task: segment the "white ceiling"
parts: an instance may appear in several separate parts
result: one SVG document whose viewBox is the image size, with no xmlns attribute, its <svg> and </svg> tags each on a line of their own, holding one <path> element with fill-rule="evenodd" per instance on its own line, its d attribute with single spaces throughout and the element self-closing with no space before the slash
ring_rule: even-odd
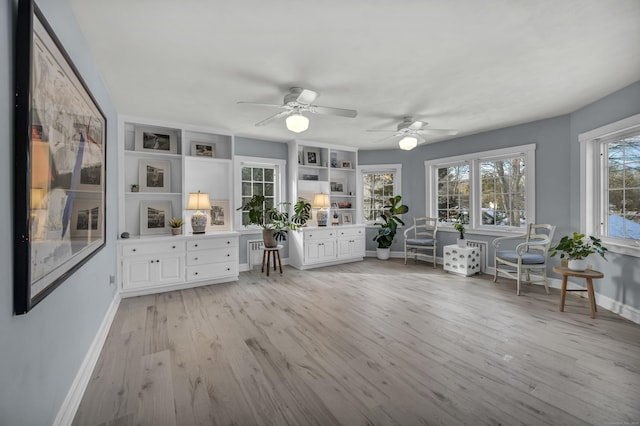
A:
<svg viewBox="0 0 640 426">
<path fill-rule="evenodd" d="M 119 113 L 228 129 L 240 136 L 282 141 L 296 138 L 356 146 L 364 149 L 397 147 L 397 142 L 371 145 L 385 135 L 369 133 L 365 129 L 394 129 L 405 114 L 429 122 L 432 128 L 456 128 L 461 136 L 569 113 L 640 79 L 640 0 L 407 0 L 399 1 L 369 0 L 230 0 L 69 0 Z M 316 104 L 358 110 L 356 119 L 311 114 L 309 131 L 297 135 L 288 131 L 282 120 L 261 128 L 253 125 L 280 110 L 239 104 L 237 100 L 280 104 L 289 86 L 306 87 L 320 92 Z"/>
</svg>

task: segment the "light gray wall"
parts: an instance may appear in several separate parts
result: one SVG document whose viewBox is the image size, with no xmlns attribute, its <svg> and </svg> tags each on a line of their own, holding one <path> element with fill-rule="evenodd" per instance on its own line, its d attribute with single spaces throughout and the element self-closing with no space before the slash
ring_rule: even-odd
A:
<svg viewBox="0 0 640 426">
<path fill-rule="evenodd" d="M 579 134 L 625 118 L 640 113 L 640 81 L 593 103 L 571 114 L 570 119 L 570 184 L 569 191 L 571 226 L 567 229 L 567 233 L 579 230 L 580 206 L 580 145 L 578 141 Z M 599 293 L 631 307 L 640 309 L 640 258 L 610 253 L 605 261 L 596 256 L 589 257 L 589 262 L 606 275 L 603 279 L 594 281 L 595 290 Z"/>
<path fill-rule="evenodd" d="M 1 253 L 0 266 L 3 275 L 0 286 L 0 425 L 50 425 L 54 420 L 77 372 L 116 292 L 115 286 L 109 285 L 109 275 L 115 275 L 116 263 L 117 174 L 116 135 L 116 113 L 74 17 L 66 0 L 39 0 L 38 4 L 90 88 L 107 117 L 108 124 L 107 159 L 107 246 L 48 296 L 27 315 L 13 316 L 12 243 L 12 230 L 8 225 L 0 228 Z M 0 203 L 0 216 L 7 218 L 4 223 L 12 223 L 13 153 L 13 56 L 17 7 L 17 0 L 0 2 L 0 138 L 2 145 L 0 159 L 0 195 L 4 202 Z"/>
</svg>

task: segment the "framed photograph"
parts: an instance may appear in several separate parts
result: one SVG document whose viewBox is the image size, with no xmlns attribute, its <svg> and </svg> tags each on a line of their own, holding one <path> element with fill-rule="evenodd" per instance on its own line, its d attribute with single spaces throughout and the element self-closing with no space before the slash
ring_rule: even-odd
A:
<svg viewBox="0 0 640 426">
<path fill-rule="evenodd" d="M 318 181 L 319 178 L 318 175 L 304 174 L 303 173 L 302 179 L 305 180 L 314 181 Z"/>
<path fill-rule="evenodd" d="M 70 232 L 72 240 L 85 239 L 93 239 L 95 234 L 100 232 L 103 226 L 104 218 L 100 199 L 76 199 L 73 204 Z"/>
<path fill-rule="evenodd" d="M 352 213 L 350 212 L 345 212 L 347 213 L 342 213 L 342 223 L 343 225 L 352 224 L 353 222 Z"/>
<path fill-rule="evenodd" d="M 169 222 L 173 216 L 172 213 L 172 205 L 171 201 L 140 201 L 140 235 L 148 235 L 169 234 L 170 232 Z"/>
<path fill-rule="evenodd" d="M 152 127 L 136 126 L 135 131 L 135 151 L 142 151 L 167 154 L 177 154 L 177 131 Z"/>
<path fill-rule="evenodd" d="M 32 1 L 19 1 L 16 25 L 14 122 L 13 237 L 13 262 L 14 310 L 16 314 L 25 314 L 41 301 L 104 247 L 106 233 L 105 206 L 106 117 L 41 12 Z M 86 210 L 83 197 L 90 198 L 91 211 L 87 219 L 98 218 L 97 224 L 85 223 L 81 210 Z M 82 240 L 76 240 L 77 231 L 84 233 Z"/>
<path fill-rule="evenodd" d="M 346 160 L 341 162 L 341 168 L 352 169 L 352 162 L 350 161 L 346 161 Z"/>
<path fill-rule="evenodd" d="M 222 231 L 231 230 L 231 226 L 230 205 L 229 200 L 215 200 L 211 199 L 210 201 L 212 209 L 209 212 L 209 219 L 207 224 L 206 231 Z"/>
<path fill-rule="evenodd" d="M 331 204 L 331 208 L 334 209 L 338 209 L 339 207 L 338 203 L 336 202 L 332 202 Z"/>
<path fill-rule="evenodd" d="M 171 182 L 170 161 L 166 160 L 155 160 L 141 159 L 139 162 L 139 183 L 141 192 L 160 192 L 167 193 L 171 192 Z"/>
<path fill-rule="evenodd" d="M 192 141 L 191 144 L 191 155 L 198 157 L 204 157 L 215 158 L 215 143 L 204 142 Z"/>
<path fill-rule="evenodd" d="M 330 190 L 332 194 L 346 194 L 347 192 L 346 183 L 345 179 L 339 178 L 333 178 L 333 179 L 330 183 Z"/>
<path fill-rule="evenodd" d="M 321 164 L 320 153 L 320 149 L 304 148 L 304 164 L 307 165 L 320 166 Z"/>
</svg>

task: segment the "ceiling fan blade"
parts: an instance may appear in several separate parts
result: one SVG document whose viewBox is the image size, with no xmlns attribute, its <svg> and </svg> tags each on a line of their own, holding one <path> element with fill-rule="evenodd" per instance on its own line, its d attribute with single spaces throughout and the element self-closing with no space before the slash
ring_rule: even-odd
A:
<svg viewBox="0 0 640 426">
<path fill-rule="evenodd" d="M 289 111 L 283 111 L 267 118 L 255 124 L 255 126 L 264 126 L 278 119 L 283 118 L 289 115 L 294 111 L 290 110 L 287 110 Z"/>
<path fill-rule="evenodd" d="M 393 133 L 398 133 L 398 131 L 396 130 L 388 130 L 368 129 L 367 132 L 376 132 Z"/>
<path fill-rule="evenodd" d="M 440 135 L 456 135 L 458 132 L 458 130 L 450 129 L 432 129 L 426 128 L 424 129 L 416 130 L 415 133 L 423 134 Z"/>
<path fill-rule="evenodd" d="M 356 110 L 337 108 L 321 106 L 311 105 L 310 104 L 309 109 L 312 113 L 326 114 L 345 117 L 354 118 L 358 115 Z"/>
<path fill-rule="evenodd" d="M 315 101 L 318 96 L 317 92 L 308 89 L 300 88 L 292 88 L 291 90 L 292 94 L 297 92 L 297 97 L 296 101 L 302 104 L 308 105 Z"/>
<path fill-rule="evenodd" d="M 422 121 L 414 121 L 406 128 L 413 130 L 419 130 L 421 129 L 429 123 Z"/>
<path fill-rule="evenodd" d="M 286 108 L 286 105 L 268 104 L 264 103 L 260 103 L 244 101 L 238 101 L 237 104 L 245 104 L 257 106 L 273 107 Z"/>
<path fill-rule="evenodd" d="M 393 135 L 389 136 L 385 138 L 375 141 L 372 142 L 373 144 L 377 144 L 385 142 L 391 140 L 400 136 L 402 135 L 395 134 Z"/>
</svg>

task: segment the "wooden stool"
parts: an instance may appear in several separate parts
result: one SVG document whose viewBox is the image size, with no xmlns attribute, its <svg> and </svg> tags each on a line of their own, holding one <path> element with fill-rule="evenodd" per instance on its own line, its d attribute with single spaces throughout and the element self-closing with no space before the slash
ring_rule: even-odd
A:
<svg viewBox="0 0 640 426">
<path fill-rule="evenodd" d="M 274 272 L 276 269 L 276 256 L 281 274 L 283 273 L 282 265 L 279 250 L 284 246 L 278 245 L 277 247 L 271 248 L 264 248 L 263 256 L 262 261 L 262 272 L 266 271 L 265 270 L 265 261 L 266 263 L 266 270 L 267 276 L 269 276 L 270 270 L 270 264 L 271 258 L 273 261 L 273 266 Z"/>
<path fill-rule="evenodd" d="M 591 318 L 595 318 L 595 314 L 597 311 L 592 279 L 599 279 L 604 277 L 603 273 L 595 270 L 573 271 L 566 267 L 554 267 L 553 271 L 558 274 L 562 275 L 562 285 L 559 309 L 562 313 L 564 310 L 566 291 L 587 291 L 590 305 Z M 567 278 L 570 276 L 581 278 L 585 278 L 587 287 L 586 289 L 573 289 L 567 290 Z"/>
</svg>

